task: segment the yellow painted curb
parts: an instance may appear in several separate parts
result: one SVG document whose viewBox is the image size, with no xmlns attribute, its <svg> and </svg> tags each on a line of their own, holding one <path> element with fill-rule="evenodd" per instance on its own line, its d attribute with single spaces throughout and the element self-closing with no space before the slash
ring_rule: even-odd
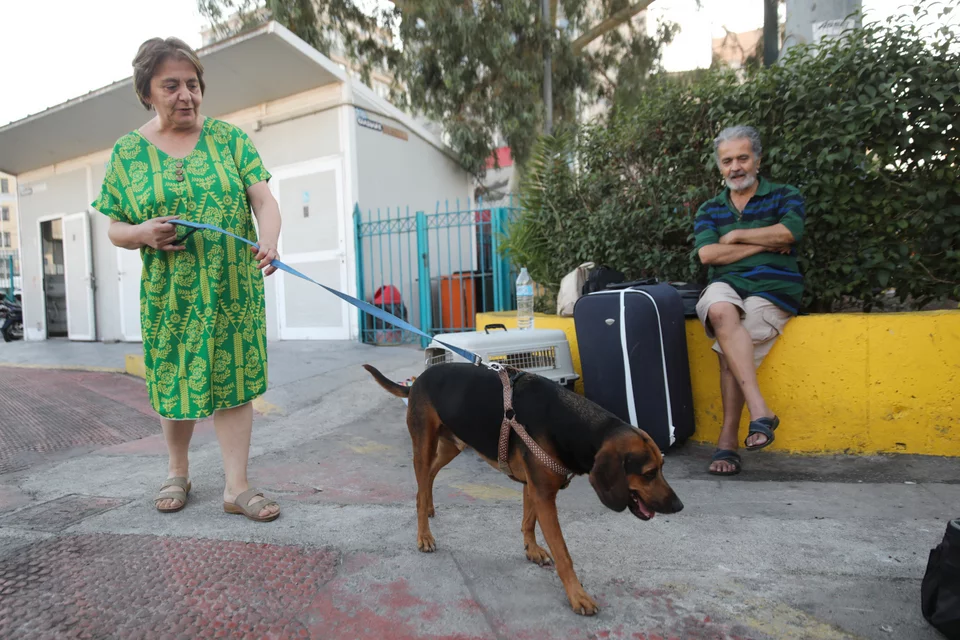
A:
<svg viewBox="0 0 960 640">
<path fill-rule="evenodd" d="M 926 312 L 877 314 L 826 314 L 793 318 L 758 371 L 760 386 L 769 405 L 782 420 L 771 448 L 797 453 L 903 453 L 960 457 L 960 324 L 960 310 Z M 717 358 L 698 320 L 691 319 L 685 324 L 696 420 L 695 441 L 716 442 L 722 419 Z M 582 375 L 573 318 L 536 314 L 535 327 L 563 329 L 570 343 L 575 369 Z M 516 312 L 477 314 L 476 327 L 498 322 L 516 328 Z M 748 420 L 745 410 L 741 424 L 740 441 L 746 436 Z"/>
<path fill-rule="evenodd" d="M 130 375 L 145 379 L 145 369 L 144 358 L 142 355 L 134 354 L 127 354 L 125 358 L 125 372 Z"/>
</svg>

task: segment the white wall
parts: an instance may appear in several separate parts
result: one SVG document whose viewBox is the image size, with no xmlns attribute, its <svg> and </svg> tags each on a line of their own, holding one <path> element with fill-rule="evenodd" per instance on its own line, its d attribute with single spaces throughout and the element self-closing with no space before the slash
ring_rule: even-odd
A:
<svg viewBox="0 0 960 640">
<path fill-rule="evenodd" d="M 251 125 L 239 124 L 244 129 L 256 146 L 268 170 L 274 168 L 319 157 L 339 155 L 342 150 L 340 141 L 337 108 L 333 107 L 319 113 L 263 125 L 260 131 L 255 131 Z"/>
</svg>

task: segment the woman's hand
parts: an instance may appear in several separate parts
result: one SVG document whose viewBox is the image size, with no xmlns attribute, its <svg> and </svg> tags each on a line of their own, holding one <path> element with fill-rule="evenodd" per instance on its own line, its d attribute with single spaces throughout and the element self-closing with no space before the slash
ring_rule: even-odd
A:
<svg viewBox="0 0 960 640">
<path fill-rule="evenodd" d="M 177 240 L 177 227 L 167 221 L 178 218 L 180 216 L 164 216 L 150 219 L 137 225 L 138 233 L 140 242 L 157 250 L 164 251 L 176 251 L 185 250 L 184 246 L 175 244 Z"/>
<path fill-rule="evenodd" d="M 274 273 L 278 269 L 270 264 L 273 260 L 279 258 L 276 248 L 269 246 L 265 243 L 259 243 L 259 251 L 255 246 L 250 249 L 256 253 L 256 258 L 259 263 L 257 267 L 264 271 L 264 276 L 268 276 Z"/>
</svg>

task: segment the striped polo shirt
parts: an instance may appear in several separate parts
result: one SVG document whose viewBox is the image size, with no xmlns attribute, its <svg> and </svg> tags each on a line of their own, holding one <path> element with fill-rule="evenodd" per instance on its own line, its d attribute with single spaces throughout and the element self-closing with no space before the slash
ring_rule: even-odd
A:
<svg viewBox="0 0 960 640">
<path fill-rule="evenodd" d="M 796 248 L 803 236 L 805 214 L 803 197 L 797 189 L 788 185 L 772 183 L 760 177 L 757 192 L 748 202 L 742 213 L 731 203 L 729 187 L 699 208 L 694 225 L 695 253 L 704 246 L 718 242 L 721 236 L 738 229 L 754 229 L 781 223 L 789 229 L 796 240 L 789 255 L 765 252 L 744 258 L 732 264 L 710 266 L 708 276 L 710 282 L 722 281 L 732 286 L 743 299 L 751 295 L 761 296 L 792 314 L 797 314 L 803 292 L 803 277 L 799 270 Z"/>
</svg>

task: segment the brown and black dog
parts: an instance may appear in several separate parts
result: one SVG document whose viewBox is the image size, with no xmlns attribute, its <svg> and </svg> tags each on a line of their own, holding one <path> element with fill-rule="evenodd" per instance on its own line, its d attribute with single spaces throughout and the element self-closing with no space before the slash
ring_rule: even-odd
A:
<svg viewBox="0 0 960 640">
<path fill-rule="evenodd" d="M 511 375 L 521 374 L 513 386 L 513 405 L 517 420 L 546 453 L 576 474 L 589 474 L 590 482 L 604 506 L 620 513 L 628 508 L 640 520 L 649 520 L 656 513 L 678 513 L 684 506 L 663 477 L 661 452 L 649 436 L 581 396 L 541 376 L 508 370 Z M 414 465 L 417 483 L 418 549 L 431 553 L 436 547 L 427 518 L 434 516 L 433 485 L 437 473 L 468 446 L 494 467 L 498 468 L 498 440 L 504 415 L 503 386 L 496 371 L 466 363 L 448 363 L 428 367 L 409 388 L 387 379 L 375 367 L 363 365 L 384 389 L 396 396 L 408 398 L 407 424 L 412 441 Z M 551 556 L 536 543 L 535 526 L 538 520 L 574 612 L 593 616 L 599 609 L 577 577 L 559 525 L 555 499 L 568 480 L 537 461 L 514 431 L 510 433 L 509 466 L 514 478 L 524 484 L 522 532 L 527 559 L 541 565 L 551 562 Z"/>
</svg>

